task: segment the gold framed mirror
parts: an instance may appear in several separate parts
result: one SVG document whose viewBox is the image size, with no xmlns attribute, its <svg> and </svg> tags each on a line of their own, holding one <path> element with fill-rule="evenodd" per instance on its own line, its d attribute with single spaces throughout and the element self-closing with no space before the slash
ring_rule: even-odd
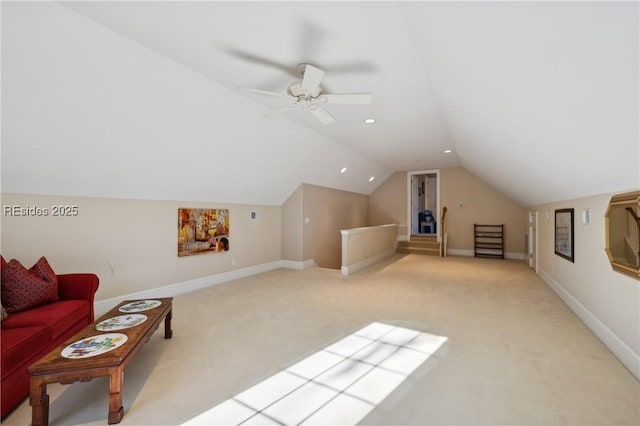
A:
<svg viewBox="0 0 640 426">
<path fill-rule="evenodd" d="M 605 250 L 613 269 L 640 281 L 640 191 L 626 193 L 615 195 L 611 198 L 605 214 Z"/>
</svg>

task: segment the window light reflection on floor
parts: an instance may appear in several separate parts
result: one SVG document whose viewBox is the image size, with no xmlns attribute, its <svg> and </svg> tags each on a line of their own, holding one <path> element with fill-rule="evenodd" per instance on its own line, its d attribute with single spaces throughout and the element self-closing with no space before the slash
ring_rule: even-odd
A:
<svg viewBox="0 0 640 426">
<path fill-rule="evenodd" d="M 441 347 L 448 338 L 375 322 L 369 325 L 297 363 L 284 371 L 276 374 L 184 423 L 186 425 L 296 425 L 300 424 L 355 425 L 380 403 L 416 369 Z"/>
</svg>

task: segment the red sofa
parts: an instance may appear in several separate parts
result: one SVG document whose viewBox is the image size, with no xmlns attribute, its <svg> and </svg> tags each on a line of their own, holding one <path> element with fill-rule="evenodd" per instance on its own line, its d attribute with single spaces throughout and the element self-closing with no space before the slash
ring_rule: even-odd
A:
<svg viewBox="0 0 640 426">
<path fill-rule="evenodd" d="M 80 330 L 94 321 L 94 296 L 98 288 L 99 280 L 95 274 L 58 274 L 58 300 L 26 310 L 9 314 L 0 324 L 1 360 L 1 384 L 0 388 L 1 402 L 1 418 L 3 419 L 29 395 L 30 378 L 27 370 L 29 366 L 68 339 Z"/>
</svg>

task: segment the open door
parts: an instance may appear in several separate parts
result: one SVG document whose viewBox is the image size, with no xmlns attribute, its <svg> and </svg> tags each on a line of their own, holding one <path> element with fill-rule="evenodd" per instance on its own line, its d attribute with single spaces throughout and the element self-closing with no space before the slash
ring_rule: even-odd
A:
<svg viewBox="0 0 640 426">
<path fill-rule="evenodd" d="M 529 267 L 533 269 L 537 272 L 537 238 L 538 216 L 537 211 L 529 211 L 528 237 L 528 261 Z"/>
<path fill-rule="evenodd" d="M 411 202 L 410 210 L 412 219 L 410 223 L 410 235 L 417 235 L 419 232 L 419 225 L 418 216 L 421 209 L 420 181 L 420 176 L 416 175 L 412 175 L 410 178 L 410 204 Z"/>
</svg>

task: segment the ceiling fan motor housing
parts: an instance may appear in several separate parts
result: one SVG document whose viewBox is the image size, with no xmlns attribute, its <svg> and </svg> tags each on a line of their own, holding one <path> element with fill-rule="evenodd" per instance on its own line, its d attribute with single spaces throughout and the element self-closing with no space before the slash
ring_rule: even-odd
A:
<svg viewBox="0 0 640 426">
<path fill-rule="evenodd" d="M 302 81 L 295 81 L 288 86 L 287 92 L 292 96 L 297 98 L 302 97 L 309 97 L 314 98 L 319 96 L 321 92 L 319 85 L 314 91 L 309 91 L 302 88 Z"/>
<path fill-rule="evenodd" d="M 330 103 L 335 104 L 371 104 L 371 93 L 339 94 L 323 94 L 320 86 L 324 75 L 324 71 L 310 64 L 298 64 L 297 69 L 303 78 L 301 80 L 295 81 L 288 86 L 286 95 L 259 89 L 243 88 L 245 90 L 265 95 L 280 97 L 290 97 L 294 98 L 295 102 L 278 109 L 267 114 L 263 117 L 268 118 L 288 110 L 297 105 L 309 110 L 314 116 L 324 124 L 329 124 L 336 120 L 329 112 L 324 109 L 321 105 Z"/>
</svg>

